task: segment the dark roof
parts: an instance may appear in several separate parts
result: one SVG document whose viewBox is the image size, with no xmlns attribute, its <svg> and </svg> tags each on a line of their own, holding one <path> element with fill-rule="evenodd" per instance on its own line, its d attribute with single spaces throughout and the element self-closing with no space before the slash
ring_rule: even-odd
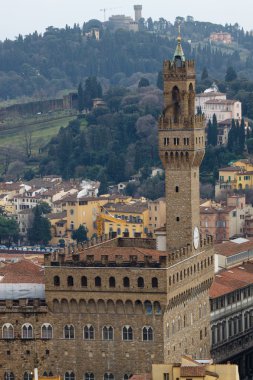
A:
<svg viewBox="0 0 253 380">
<path fill-rule="evenodd" d="M 54 213 L 50 213 L 46 215 L 48 219 L 52 219 L 50 220 L 57 219 L 61 219 L 66 217 L 67 215 L 67 211 L 62 211 L 64 212 Z"/>
<path fill-rule="evenodd" d="M 148 203 L 138 202 L 134 203 L 127 203 L 129 204 L 121 203 L 108 203 L 103 206 L 103 208 L 110 210 L 112 212 L 131 213 L 141 213 L 146 210 L 148 209 Z"/>
</svg>

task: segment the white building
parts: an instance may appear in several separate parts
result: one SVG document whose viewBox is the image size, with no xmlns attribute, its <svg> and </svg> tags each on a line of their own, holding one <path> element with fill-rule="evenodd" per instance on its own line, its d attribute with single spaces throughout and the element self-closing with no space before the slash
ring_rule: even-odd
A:
<svg viewBox="0 0 253 380">
<path fill-rule="evenodd" d="M 198 94 L 196 95 L 195 104 L 195 112 L 198 113 L 200 109 L 205 115 L 207 124 L 209 120 L 212 120 L 214 114 L 216 115 L 218 123 L 229 119 L 241 120 L 242 116 L 242 106 L 240 101 L 234 100 L 228 100 L 226 94 L 220 92 L 215 82 L 210 88 L 204 91 L 204 93 Z"/>
</svg>

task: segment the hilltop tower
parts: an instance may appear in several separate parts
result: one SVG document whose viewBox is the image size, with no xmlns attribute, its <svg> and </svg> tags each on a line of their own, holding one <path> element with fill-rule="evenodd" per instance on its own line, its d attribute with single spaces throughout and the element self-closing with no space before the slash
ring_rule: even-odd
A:
<svg viewBox="0 0 253 380">
<path fill-rule="evenodd" d="M 159 122 L 159 151 L 161 160 L 165 169 L 166 177 L 166 207 L 167 211 L 166 220 L 167 249 L 168 251 L 190 246 L 197 251 L 200 245 L 199 226 L 200 222 L 199 211 L 199 168 L 205 152 L 205 129 L 204 116 L 195 115 L 195 66 L 194 61 L 186 60 L 181 43 L 181 37 L 179 33 L 178 41 L 175 53 L 171 61 L 165 61 L 163 70 L 164 80 L 164 110 Z"/>
<path fill-rule="evenodd" d="M 137 22 L 137 24 L 142 17 L 142 5 L 134 5 L 135 17 L 135 22 Z"/>
</svg>

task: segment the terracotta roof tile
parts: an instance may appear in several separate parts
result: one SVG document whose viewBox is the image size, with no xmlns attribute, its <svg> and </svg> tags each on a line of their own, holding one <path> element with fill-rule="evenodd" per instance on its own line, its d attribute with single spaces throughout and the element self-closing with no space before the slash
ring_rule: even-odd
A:
<svg viewBox="0 0 253 380">
<path fill-rule="evenodd" d="M 220 272 L 216 275 L 212 285 L 209 292 L 210 298 L 216 298 L 221 296 L 232 292 L 238 289 L 241 289 L 253 283 L 253 263 L 247 262 L 242 265 Z"/>
<path fill-rule="evenodd" d="M 205 375 L 205 367 L 203 366 L 182 366 L 180 369 L 180 376 L 183 377 L 204 377 Z"/>
<path fill-rule="evenodd" d="M 133 247 L 103 247 L 92 247 L 86 250 L 80 255 L 80 259 L 82 259 L 82 255 L 86 256 L 87 255 L 94 255 L 94 261 L 97 262 L 101 261 L 101 256 L 108 256 L 108 261 L 114 262 L 118 256 L 122 257 L 123 262 L 129 262 L 130 256 L 135 256 L 138 262 L 145 262 L 145 257 L 149 256 L 152 260 L 152 262 L 159 263 L 160 257 L 166 256 L 166 253 L 161 251 L 150 249 L 139 248 Z"/>
<path fill-rule="evenodd" d="M 45 283 L 44 273 L 44 269 L 39 265 L 35 264 L 29 260 L 22 260 L 16 263 L 10 263 L 1 268 L 0 269 L 0 283 L 41 283 L 41 284 Z"/>
<path fill-rule="evenodd" d="M 223 256 L 229 257 L 237 254 L 243 252 L 253 249 L 253 238 L 247 238 L 248 241 L 244 243 L 238 244 L 232 241 L 225 242 L 220 244 L 216 244 L 215 247 L 215 253 L 219 254 Z"/>
</svg>

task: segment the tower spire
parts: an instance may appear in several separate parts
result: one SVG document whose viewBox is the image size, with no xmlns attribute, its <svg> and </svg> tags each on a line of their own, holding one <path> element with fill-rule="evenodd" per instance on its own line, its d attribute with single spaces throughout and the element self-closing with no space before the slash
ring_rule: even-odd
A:
<svg viewBox="0 0 253 380">
<path fill-rule="evenodd" d="M 185 57 L 181 43 L 182 39 L 181 34 L 181 27 L 179 23 L 178 28 L 177 46 L 173 57 L 173 59 L 174 63 L 175 62 L 179 60 L 182 62 L 185 62 Z"/>
</svg>

